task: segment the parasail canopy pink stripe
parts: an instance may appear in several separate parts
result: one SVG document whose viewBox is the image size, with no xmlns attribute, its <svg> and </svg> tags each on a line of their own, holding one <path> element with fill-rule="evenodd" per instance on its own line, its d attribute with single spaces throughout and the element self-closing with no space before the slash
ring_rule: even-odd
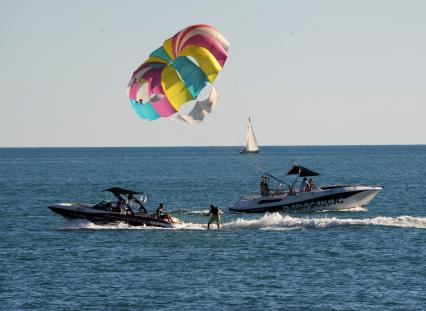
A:
<svg viewBox="0 0 426 311">
<path fill-rule="evenodd" d="M 140 84 L 136 81 L 135 80 L 130 88 L 129 94 L 129 98 L 132 99 L 137 100 L 136 98 L 136 94 L 139 88 L 139 86 Z"/>
<path fill-rule="evenodd" d="M 190 38 L 182 45 L 182 49 L 190 45 L 195 45 L 199 46 L 204 47 L 209 50 L 220 64 L 223 67 L 228 55 L 227 52 L 218 41 L 211 37 L 207 35 L 194 35 L 194 36 Z"/>
<path fill-rule="evenodd" d="M 215 29 L 211 26 L 206 24 L 197 24 L 199 25 L 195 25 L 188 27 L 181 31 L 182 35 L 179 38 L 179 42 L 178 40 L 176 50 L 179 51 L 182 49 L 181 46 L 182 43 L 185 38 L 185 36 L 193 30 L 197 28 L 206 28 Z"/>
<path fill-rule="evenodd" d="M 153 69 L 144 74 L 142 77 L 148 81 L 148 89 L 149 95 L 157 94 L 161 96 L 161 98 L 155 102 L 151 101 L 152 105 L 157 112 L 161 117 L 167 117 L 177 112 L 176 111 L 167 98 L 161 84 L 161 73 L 163 69 L 159 68 L 160 69 Z"/>
</svg>

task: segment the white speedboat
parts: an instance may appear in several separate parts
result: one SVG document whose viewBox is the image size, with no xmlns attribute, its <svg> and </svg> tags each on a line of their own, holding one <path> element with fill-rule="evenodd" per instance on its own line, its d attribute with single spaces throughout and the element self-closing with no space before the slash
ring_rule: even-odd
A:
<svg viewBox="0 0 426 311">
<path fill-rule="evenodd" d="M 293 183 L 287 186 L 287 190 L 282 190 L 281 187 L 284 183 L 285 177 L 280 179 L 268 174 L 261 179 L 261 194 L 247 195 L 243 196 L 228 208 L 233 212 L 258 213 L 284 211 L 310 211 L 339 210 L 365 206 L 382 190 L 382 186 L 350 185 L 307 186 L 307 182 L 297 187 L 295 186 L 300 177 L 308 177 L 317 176 L 320 174 L 298 165 L 294 165 L 286 175 L 298 175 Z M 277 179 L 280 183 L 276 191 L 269 190 L 269 178 Z"/>
</svg>

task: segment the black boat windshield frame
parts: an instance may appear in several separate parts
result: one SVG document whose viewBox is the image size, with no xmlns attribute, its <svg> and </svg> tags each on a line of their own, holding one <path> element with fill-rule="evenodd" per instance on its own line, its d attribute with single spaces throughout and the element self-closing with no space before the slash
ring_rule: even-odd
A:
<svg viewBox="0 0 426 311">
<path fill-rule="evenodd" d="M 139 205 L 141 210 L 142 210 L 146 213 L 148 213 L 147 209 L 145 208 L 143 204 L 140 200 L 136 198 L 135 194 L 139 194 L 143 195 L 144 193 L 117 187 L 114 187 L 103 190 L 104 191 L 111 192 L 117 199 L 121 203 L 127 207 L 131 212 L 133 215 L 134 213 L 133 209 L 130 206 L 130 202 L 133 201 Z"/>
<path fill-rule="evenodd" d="M 288 172 L 284 174 L 282 178 L 279 178 L 270 174 L 266 172 L 263 172 L 263 174 L 279 182 L 279 184 L 276 190 L 280 190 L 282 185 L 286 185 L 286 176 L 295 175 L 296 175 L 296 177 L 291 184 L 287 184 L 290 192 L 294 192 L 294 188 L 300 177 L 306 177 L 319 176 L 320 174 L 314 171 L 307 168 L 294 163 Z"/>
</svg>

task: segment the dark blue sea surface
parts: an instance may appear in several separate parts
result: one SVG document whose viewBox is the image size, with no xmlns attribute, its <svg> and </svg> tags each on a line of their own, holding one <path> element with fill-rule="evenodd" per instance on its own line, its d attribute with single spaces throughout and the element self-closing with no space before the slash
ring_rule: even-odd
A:
<svg viewBox="0 0 426 311">
<path fill-rule="evenodd" d="M 324 147 L 263 147 L 259 155 L 238 155 L 238 147 L 172 148 L 46 148 L 0 149 L 0 310 L 426 310 L 426 186 L 423 180 L 426 175 L 426 146 L 328 146 Z M 260 174 L 264 170 L 280 177 L 290 166 L 293 161 L 320 172 L 321 176 L 314 178 L 317 184 L 349 183 L 375 185 L 383 185 L 384 189 L 367 207 L 337 212 L 295 213 L 240 215 L 227 212 L 227 207 L 242 195 L 258 191 Z M 176 229 L 130 227 L 124 224 L 96 225 L 82 221 L 67 221 L 47 208 L 49 204 L 63 202 L 96 202 L 110 197 L 102 189 L 117 186 L 146 192 L 149 197 L 148 208 L 154 211 L 160 201 L 167 202 L 167 209 L 184 222 Z M 206 230 L 207 218 L 202 215 L 211 203 L 217 204 L 224 212 L 221 230 Z"/>
</svg>

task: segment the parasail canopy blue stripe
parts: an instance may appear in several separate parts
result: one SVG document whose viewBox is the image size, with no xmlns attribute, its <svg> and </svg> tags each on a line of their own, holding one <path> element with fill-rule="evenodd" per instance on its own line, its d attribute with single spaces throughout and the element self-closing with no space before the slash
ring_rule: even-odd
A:
<svg viewBox="0 0 426 311">
<path fill-rule="evenodd" d="M 139 104 L 136 100 L 130 99 L 130 104 L 131 102 L 132 107 L 141 119 L 146 119 L 146 117 L 141 109 L 141 104 Z"/>
<path fill-rule="evenodd" d="M 184 83 L 186 87 L 195 99 L 196 98 L 209 81 L 207 77 L 200 67 L 193 63 L 191 60 L 184 56 L 181 56 L 176 58 L 176 59 L 172 61 L 172 65 L 178 73 L 180 77 Z"/>
<path fill-rule="evenodd" d="M 146 102 L 148 103 L 141 104 L 141 109 L 148 120 L 152 121 L 160 117 L 160 116 L 154 108 L 151 102 Z"/>
<path fill-rule="evenodd" d="M 172 60 L 165 50 L 163 46 L 161 46 L 161 47 L 152 52 L 149 56 L 151 57 L 154 56 L 161 58 L 169 62 L 173 61 Z"/>
<path fill-rule="evenodd" d="M 130 100 L 132 106 L 138 115 L 143 119 L 147 119 L 151 121 L 152 121 L 160 117 L 160 116 L 154 108 L 151 102 L 149 102 L 141 104 L 135 100 Z"/>
</svg>

